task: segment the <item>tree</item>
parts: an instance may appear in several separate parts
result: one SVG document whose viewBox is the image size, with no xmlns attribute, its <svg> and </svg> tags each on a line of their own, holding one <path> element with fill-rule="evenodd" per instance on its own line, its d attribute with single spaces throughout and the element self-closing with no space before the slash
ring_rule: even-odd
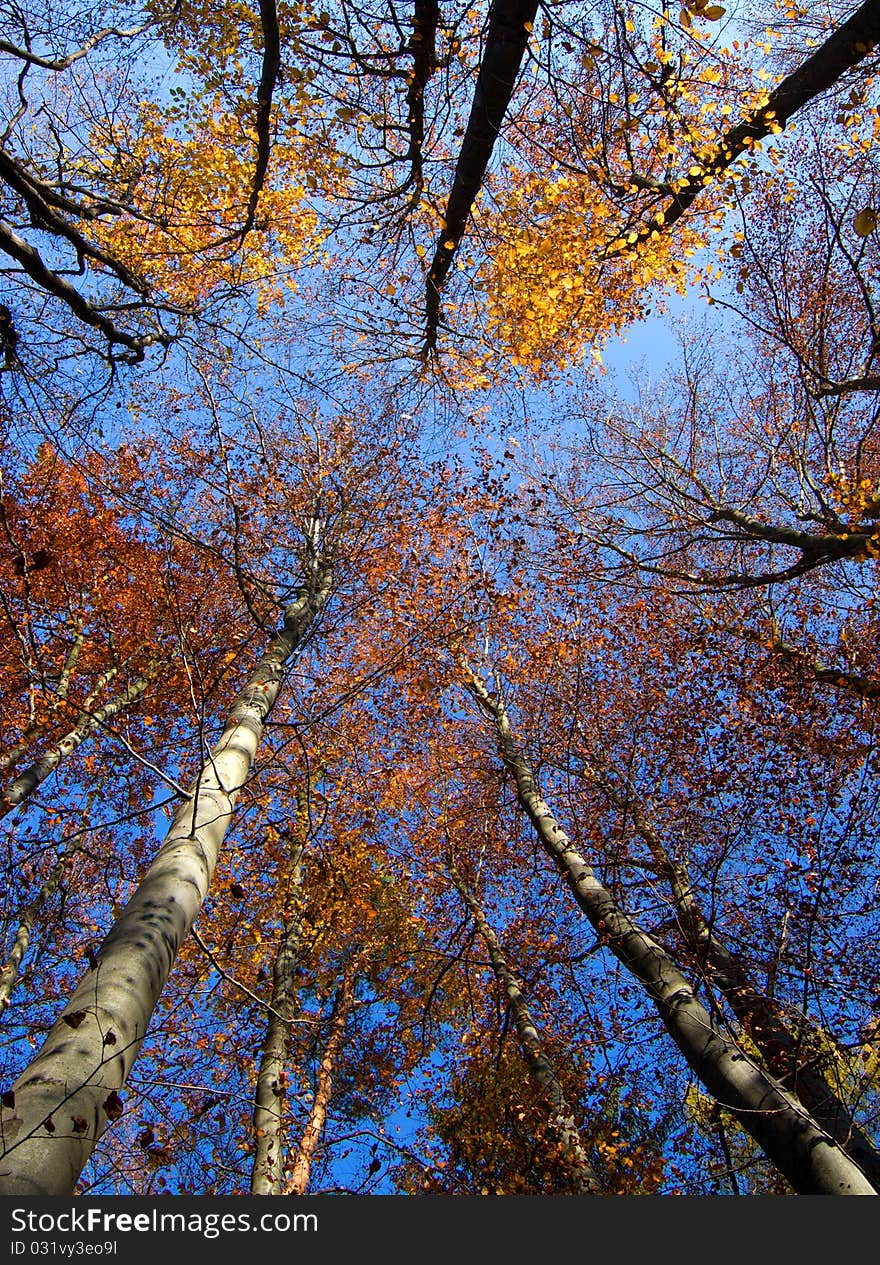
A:
<svg viewBox="0 0 880 1265">
<path fill-rule="evenodd" d="M 777 13 L 690 0 L 676 10 L 627 3 L 327 4 L 57 10 L 38 1 L 7 15 L 0 46 L 10 68 L 0 155 L 0 256 L 7 285 L 0 311 L 0 748 L 4 933 L 0 1179 L 10 1193 L 391 1191 L 875 1193 L 878 753 L 876 375 L 875 0 Z M 703 325 L 685 330 L 677 366 L 632 390 L 601 374 L 602 346 L 675 292 L 709 298 Z"/>
<path fill-rule="evenodd" d="M 496 978 L 505 991 L 512 1014 L 522 1055 L 531 1076 L 548 1103 L 548 1122 L 552 1131 L 557 1134 L 564 1161 L 571 1168 L 574 1188 L 580 1194 L 596 1194 L 598 1183 L 575 1127 L 574 1117 L 551 1061 L 545 1051 L 520 985 L 506 960 L 497 936 L 475 898 L 454 868 L 451 873 L 452 880 L 465 902 L 488 952 Z"/>
<path fill-rule="evenodd" d="M 736 1116 L 801 1193 L 872 1193 L 873 1188 L 856 1165 L 840 1156 L 821 1128 L 807 1116 L 797 1099 L 789 1095 L 756 1064 L 723 1037 L 696 998 L 691 986 L 662 948 L 621 910 L 564 834 L 536 787 L 534 774 L 515 744 L 503 700 L 491 694 L 466 664 L 462 665 L 466 686 L 496 726 L 500 754 L 514 779 L 520 804 L 529 817 L 541 843 L 563 873 L 577 901 L 601 937 L 653 997 L 662 1021 L 698 1076 Z"/>
<path fill-rule="evenodd" d="M 219 743 L 211 752 L 184 805 L 176 813 L 164 845 L 32 1065 L 10 1090 L 9 1115 L 3 1122 L 4 1164 L 10 1165 L 3 1183 L 10 1192 L 62 1192 L 69 1190 L 107 1123 L 122 1113 L 120 1092 L 146 1030 L 161 987 L 207 891 L 231 812 L 255 756 L 262 728 L 279 690 L 283 665 L 303 639 L 330 592 L 332 572 L 321 536 L 322 520 L 316 514 L 306 525 L 312 565 L 295 599 L 287 605 L 281 627 L 233 707 Z M 61 1114 L 66 1147 L 57 1147 L 55 1115 Z"/>
</svg>

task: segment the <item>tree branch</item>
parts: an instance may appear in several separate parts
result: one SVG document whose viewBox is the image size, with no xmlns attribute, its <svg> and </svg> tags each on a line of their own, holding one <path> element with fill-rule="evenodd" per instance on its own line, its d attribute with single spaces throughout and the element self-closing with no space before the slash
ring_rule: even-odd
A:
<svg viewBox="0 0 880 1265">
<path fill-rule="evenodd" d="M 426 358 L 436 350 L 440 310 L 440 294 L 484 178 L 518 75 L 538 6 L 537 0 L 494 0 L 490 11 L 488 32 L 469 119 L 467 124 L 445 213 L 445 223 L 439 236 L 426 284 Z"/>
</svg>

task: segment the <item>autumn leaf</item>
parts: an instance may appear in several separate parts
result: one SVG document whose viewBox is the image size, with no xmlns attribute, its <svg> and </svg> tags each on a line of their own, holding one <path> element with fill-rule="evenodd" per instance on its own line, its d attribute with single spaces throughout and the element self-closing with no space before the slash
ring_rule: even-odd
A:
<svg viewBox="0 0 880 1265">
<path fill-rule="evenodd" d="M 109 1120 L 114 1121 L 120 1118 L 124 1111 L 124 1107 L 123 1100 L 114 1088 L 104 1101 L 102 1105 L 105 1112 Z"/>
<path fill-rule="evenodd" d="M 877 212 L 871 208 L 863 208 L 856 216 L 853 222 L 853 227 L 855 232 L 859 237 L 864 238 L 868 237 L 876 229 L 878 221 Z"/>
</svg>

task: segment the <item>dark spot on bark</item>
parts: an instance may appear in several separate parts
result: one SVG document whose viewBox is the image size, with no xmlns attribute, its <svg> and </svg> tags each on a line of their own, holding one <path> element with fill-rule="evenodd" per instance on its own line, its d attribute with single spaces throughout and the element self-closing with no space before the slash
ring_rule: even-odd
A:
<svg viewBox="0 0 880 1265">
<path fill-rule="evenodd" d="M 28 1076 L 23 1077 L 20 1083 L 20 1087 L 22 1090 L 27 1087 L 51 1083 L 50 1078 L 39 1072 L 35 1072 Z"/>
<path fill-rule="evenodd" d="M 63 1040 L 54 1048 L 46 1052 L 45 1059 L 61 1057 L 68 1049 L 70 1044 L 67 1040 Z"/>
</svg>

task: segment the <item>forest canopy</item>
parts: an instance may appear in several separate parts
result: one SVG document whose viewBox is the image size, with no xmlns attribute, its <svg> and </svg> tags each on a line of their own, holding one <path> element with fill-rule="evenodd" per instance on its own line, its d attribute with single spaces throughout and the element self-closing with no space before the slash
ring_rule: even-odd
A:
<svg viewBox="0 0 880 1265">
<path fill-rule="evenodd" d="M 880 1189 L 880 896 L 878 889 L 880 641 L 880 164 L 880 1 L 542 0 L 431 1 L 0 3 L 0 1193 L 11 1195 L 695 1195 L 876 1194 Z M 626 335 L 656 337 L 651 355 L 626 360 Z"/>
</svg>

